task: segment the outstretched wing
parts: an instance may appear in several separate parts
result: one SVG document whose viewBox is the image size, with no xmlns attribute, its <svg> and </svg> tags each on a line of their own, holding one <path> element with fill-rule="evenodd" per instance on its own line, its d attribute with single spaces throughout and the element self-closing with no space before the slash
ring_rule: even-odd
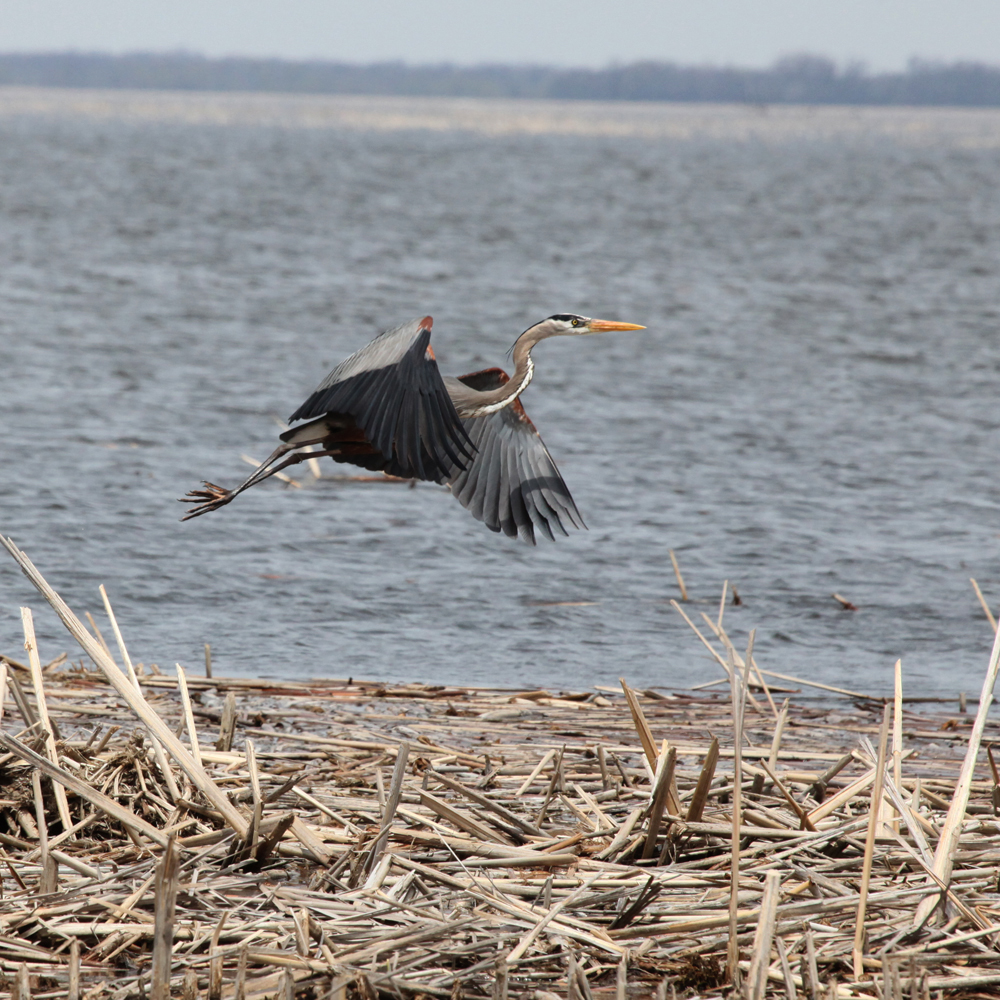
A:
<svg viewBox="0 0 1000 1000">
<path fill-rule="evenodd" d="M 465 469 L 474 453 L 473 446 L 448 394 L 429 345 L 433 319 L 425 317 L 387 331 L 336 367 L 288 420 L 292 422 L 330 415 L 346 417 L 361 433 L 356 448 L 361 466 L 382 468 L 396 476 L 444 482 L 458 468 Z M 354 461 L 346 449 L 343 460 Z"/>
<path fill-rule="evenodd" d="M 515 400 L 511 405 L 485 416 L 467 418 L 462 422 L 477 451 L 472 462 L 465 470 L 454 471 L 449 483 L 452 492 L 459 502 L 490 529 L 534 544 L 536 529 L 554 541 L 554 529 L 567 536 L 566 526 L 586 528 L 572 497 L 551 456 L 519 401 Z M 459 381 L 478 391 L 493 390 L 510 379 L 501 369 L 489 369 L 461 377 Z"/>
</svg>

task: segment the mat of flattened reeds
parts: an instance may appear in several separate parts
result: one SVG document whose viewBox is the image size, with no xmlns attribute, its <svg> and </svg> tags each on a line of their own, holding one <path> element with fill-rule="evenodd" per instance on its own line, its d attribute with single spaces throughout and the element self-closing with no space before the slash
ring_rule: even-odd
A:
<svg viewBox="0 0 1000 1000">
<path fill-rule="evenodd" d="M 769 689 L 751 651 L 736 651 L 718 618 L 704 635 L 727 685 L 716 693 L 619 690 L 530 691 L 309 680 L 231 679 L 133 663 L 103 588 L 104 621 L 81 622 L 12 542 L 0 539 L 84 651 L 42 663 L 29 608 L 22 609 L 25 658 L 0 660 L 0 975 L 14 998 L 242 998 L 593 997 L 905 998 L 1000 996 L 1000 780 L 989 745 L 1000 725 L 988 715 L 1000 646 L 994 648 L 977 711 L 909 710 L 897 668 L 896 698 L 810 701 L 794 690 Z"/>
</svg>

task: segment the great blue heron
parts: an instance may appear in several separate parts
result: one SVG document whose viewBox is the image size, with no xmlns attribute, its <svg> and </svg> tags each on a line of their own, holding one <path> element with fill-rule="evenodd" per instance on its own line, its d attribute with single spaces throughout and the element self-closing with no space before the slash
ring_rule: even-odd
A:
<svg viewBox="0 0 1000 1000">
<path fill-rule="evenodd" d="M 518 399 L 533 377 L 532 347 L 549 337 L 645 329 L 640 325 L 595 319 L 571 314 L 555 314 L 527 329 L 513 345 L 514 377 L 494 367 L 460 377 L 441 377 L 430 343 L 432 317 L 414 320 L 387 331 L 337 366 L 290 418 L 288 422 L 307 421 L 280 434 L 282 444 L 238 487 L 230 491 L 206 481 L 203 490 L 192 490 L 182 501 L 197 504 L 182 520 L 190 519 L 229 504 L 237 495 L 292 464 L 324 456 L 395 476 L 447 484 L 458 501 L 489 528 L 534 544 L 536 529 L 553 540 L 553 528 L 567 535 L 566 526 L 585 527 L 562 476 Z M 320 444 L 322 451 L 307 450 Z"/>
</svg>

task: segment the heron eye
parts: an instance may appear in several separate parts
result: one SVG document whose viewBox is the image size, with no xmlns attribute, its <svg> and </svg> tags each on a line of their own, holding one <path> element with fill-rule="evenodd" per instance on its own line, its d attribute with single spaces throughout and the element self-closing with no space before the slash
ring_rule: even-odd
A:
<svg viewBox="0 0 1000 1000">
<path fill-rule="evenodd" d="M 577 319 L 573 319 L 571 323 L 572 327 L 577 327 L 580 325 L 580 321 Z"/>
</svg>

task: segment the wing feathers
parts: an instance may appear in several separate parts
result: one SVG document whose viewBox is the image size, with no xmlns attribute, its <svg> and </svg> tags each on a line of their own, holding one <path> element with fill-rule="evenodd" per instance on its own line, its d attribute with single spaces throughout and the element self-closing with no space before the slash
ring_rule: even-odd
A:
<svg viewBox="0 0 1000 1000">
<path fill-rule="evenodd" d="M 428 351 L 431 321 L 427 316 L 387 331 L 336 367 L 290 418 L 290 422 L 318 417 L 328 413 L 348 414 L 383 458 L 385 471 L 400 476 L 443 482 L 458 469 L 465 468 L 475 450 L 450 398 L 432 354 Z"/>
<path fill-rule="evenodd" d="M 453 471 L 449 484 L 454 495 L 472 514 L 493 530 L 534 543 L 536 531 L 553 540 L 555 530 L 567 535 L 566 526 L 585 527 L 568 489 L 544 444 L 518 401 L 489 415 L 465 419 L 464 423 L 470 439 L 478 450 L 467 469 Z M 506 374 L 497 368 L 461 377 L 462 382 L 480 391 L 495 388 L 508 380 Z"/>
<path fill-rule="evenodd" d="M 551 456 L 519 401 L 489 415 L 462 420 L 456 411 L 429 347 L 431 320 L 425 317 L 387 331 L 336 367 L 291 417 L 290 421 L 330 417 L 337 426 L 331 430 L 331 448 L 340 451 L 334 458 L 401 477 L 447 482 L 459 502 L 492 530 L 534 544 L 537 531 L 552 540 L 557 531 L 567 536 L 567 526 L 586 527 Z M 501 369 L 490 369 L 462 377 L 460 381 L 477 390 L 493 390 L 509 380 Z M 299 433 L 295 428 L 281 438 Z"/>
</svg>

